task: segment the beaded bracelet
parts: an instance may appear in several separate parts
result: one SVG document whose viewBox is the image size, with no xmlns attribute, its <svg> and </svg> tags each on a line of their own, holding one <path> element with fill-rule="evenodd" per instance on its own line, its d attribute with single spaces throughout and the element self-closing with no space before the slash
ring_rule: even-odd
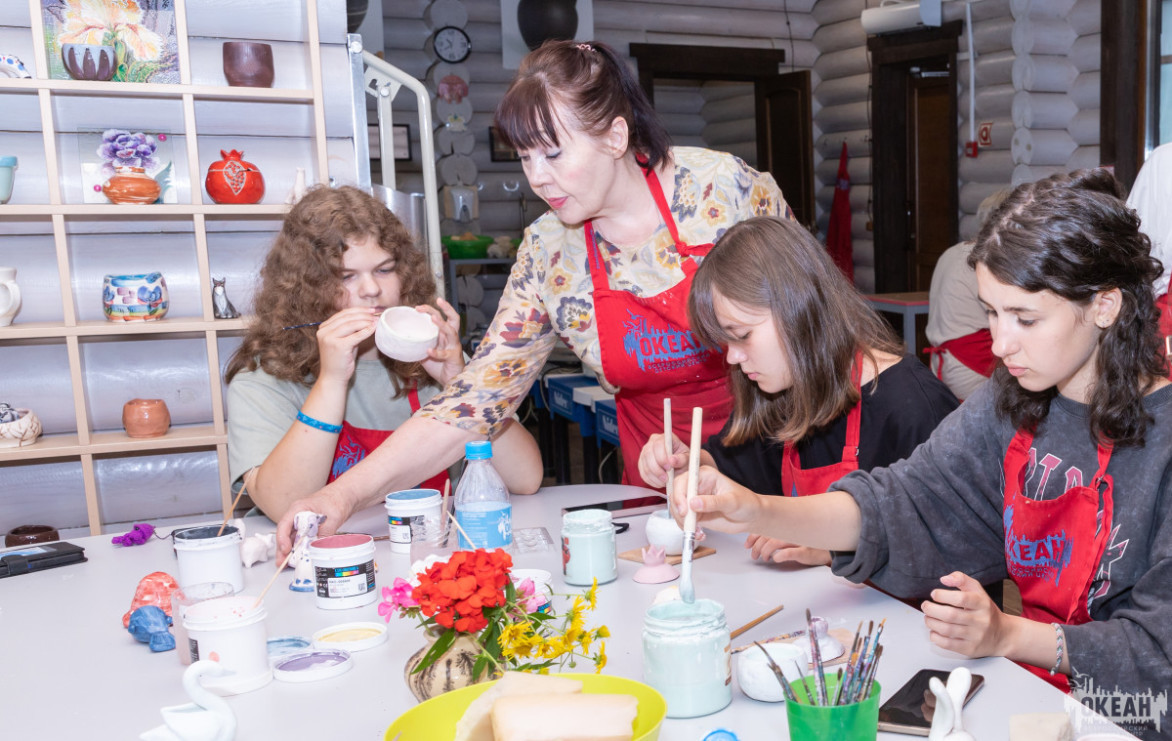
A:
<svg viewBox="0 0 1172 741">
<path fill-rule="evenodd" d="M 1063 660 L 1064 648 L 1064 632 L 1062 626 L 1057 623 L 1051 623 L 1056 635 L 1056 660 L 1054 666 L 1048 671 L 1051 676 L 1056 674 L 1060 668 Z"/>
<path fill-rule="evenodd" d="M 316 419 L 305 414 L 299 410 L 297 416 L 297 420 L 302 423 L 313 428 L 334 434 L 340 433 L 343 429 L 341 425 L 329 424 Z"/>
</svg>

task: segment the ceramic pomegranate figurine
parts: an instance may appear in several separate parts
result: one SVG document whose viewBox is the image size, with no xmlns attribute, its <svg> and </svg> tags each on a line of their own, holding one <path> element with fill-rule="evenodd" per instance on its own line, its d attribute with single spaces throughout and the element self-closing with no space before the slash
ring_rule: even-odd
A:
<svg viewBox="0 0 1172 741">
<path fill-rule="evenodd" d="M 243 160 L 243 152 L 233 150 L 226 152 L 221 150 L 222 159 L 209 166 L 205 182 L 206 191 L 213 201 L 220 204 L 251 204 L 260 202 L 264 195 L 265 190 L 263 176 L 257 167 L 251 163 Z"/>
</svg>

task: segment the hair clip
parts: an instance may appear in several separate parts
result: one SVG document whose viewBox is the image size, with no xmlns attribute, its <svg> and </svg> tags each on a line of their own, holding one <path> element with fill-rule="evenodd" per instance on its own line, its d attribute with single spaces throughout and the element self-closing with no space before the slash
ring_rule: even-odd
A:
<svg viewBox="0 0 1172 741">
<path fill-rule="evenodd" d="M 596 50 L 588 43 L 577 43 L 576 48 L 582 51 L 592 52 Z"/>
</svg>

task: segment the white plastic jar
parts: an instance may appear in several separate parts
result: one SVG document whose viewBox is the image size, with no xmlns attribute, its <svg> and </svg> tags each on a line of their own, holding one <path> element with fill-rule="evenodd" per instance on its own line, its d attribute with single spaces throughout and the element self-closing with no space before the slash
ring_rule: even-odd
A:
<svg viewBox="0 0 1172 741">
<path fill-rule="evenodd" d="M 409 554 L 413 540 L 424 539 L 426 533 L 439 531 L 443 523 L 441 510 L 442 498 L 440 492 L 434 489 L 416 489 L 392 492 L 386 495 L 384 505 L 388 523 L 389 537 L 392 552 Z"/>
<path fill-rule="evenodd" d="M 317 607 L 325 609 L 344 609 L 368 605 L 377 600 L 374 556 L 375 550 L 373 538 L 366 534 L 343 534 L 318 538 L 309 543 L 308 554 L 313 567 Z"/>
<path fill-rule="evenodd" d="M 183 623 L 188 635 L 188 646 L 179 648 L 189 650 L 193 661 L 203 659 L 218 662 L 229 672 L 223 676 L 202 678 L 201 682 L 208 689 L 220 695 L 229 695 L 247 692 L 268 684 L 272 679 L 267 643 L 266 620 L 267 614 L 263 604 L 257 604 L 257 597 L 245 595 L 236 595 L 207 600 L 191 605 L 183 616 Z"/>
<path fill-rule="evenodd" d="M 173 537 L 178 566 L 178 583 L 181 588 L 208 582 L 229 582 L 235 592 L 241 592 L 244 582 L 240 547 L 243 538 L 235 526 L 226 526 L 220 534 L 220 525 L 210 525 L 185 528 L 174 532 Z"/>
</svg>

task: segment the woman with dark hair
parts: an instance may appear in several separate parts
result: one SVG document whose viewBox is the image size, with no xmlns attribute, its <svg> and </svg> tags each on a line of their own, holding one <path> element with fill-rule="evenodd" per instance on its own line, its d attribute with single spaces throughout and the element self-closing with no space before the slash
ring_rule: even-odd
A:
<svg viewBox="0 0 1172 741">
<path fill-rule="evenodd" d="M 689 318 L 698 338 L 707 345 L 725 348 L 734 403 L 732 414 L 721 433 L 706 440 L 700 460 L 756 493 L 797 497 L 821 493 L 847 472 L 885 466 L 908 456 L 958 404 L 953 395 L 921 362 L 903 352 L 903 345 L 834 264 L 825 248 L 798 224 L 773 217 L 757 217 L 733 226 L 720 240 L 697 272 L 689 298 Z M 662 487 L 669 465 L 681 476 L 686 472 L 689 449 L 676 435 L 670 460 L 661 435 L 654 435 L 643 449 L 639 463 L 643 480 Z M 796 546 L 754 533 L 745 542 L 755 559 L 830 565 L 830 552 Z"/>
<path fill-rule="evenodd" d="M 291 502 L 336 479 L 375 448 L 465 366 L 458 339 L 458 316 L 448 303 L 436 297 L 434 280 L 405 226 L 382 204 L 356 187 L 313 188 L 290 210 L 261 270 L 261 286 L 255 300 L 255 318 L 226 369 L 230 476 L 235 490 L 245 483 L 253 502 L 272 519 L 280 519 Z M 382 310 L 401 304 L 428 312 L 441 332 L 439 342 L 423 362 L 405 363 L 381 355 L 374 344 L 374 331 Z M 532 470 L 540 470 L 539 455 L 531 435 L 513 419 L 501 426 L 500 450 L 512 459 L 511 469 L 528 478 L 506 477 L 519 491 L 533 491 Z M 424 485 L 442 488 L 447 472 L 441 472 Z"/>
<path fill-rule="evenodd" d="M 731 405 L 722 354 L 697 342 L 687 323 L 686 302 L 692 274 L 715 240 L 734 223 L 756 215 L 789 215 L 773 177 L 757 172 L 732 155 L 688 147 L 671 147 L 668 135 L 628 65 L 606 44 L 552 41 L 527 56 L 497 110 L 494 125 L 504 141 L 517 149 L 530 186 L 551 208 L 528 228 L 493 322 L 467 369 L 408 423 L 411 436 L 396 436 L 353 470 L 351 474 L 296 506 L 328 514 L 327 530 L 338 526 L 355 507 L 408 479 L 428 475 L 458 459 L 464 442 L 495 431 L 525 397 L 559 338 L 616 394 L 626 482 L 640 485 L 636 458 L 649 436 L 662 428 L 662 398 L 671 396 L 680 410 L 703 406 L 707 434 L 718 432 Z M 288 548 L 291 517 L 280 527 L 281 547 Z M 681 412 L 679 430 L 688 425 Z"/>
<path fill-rule="evenodd" d="M 1078 692 L 1107 691 L 1133 698 L 1172 687 L 1172 491 L 1172 392 L 1156 334 L 1152 282 L 1161 270 L 1112 176 L 1102 169 L 1057 176 L 1017 188 L 982 229 L 971 257 L 1001 367 L 906 460 L 868 473 L 855 472 L 834 483 L 828 493 L 800 499 L 758 497 L 710 468 L 701 470 L 700 495 L 690 504 L 707 526 L 732 531 L 752 530 L 834 552 L 834 571 L 855 581 L 868 580 L 897 595 L 931 594 L 922 606 L 933 643 L 968 656 L 1007 656 L 1064 688 L 1070 682 Z M 1003 615 L 978 585 L 1009 576 L 1022 590 L 1022 616 Z"/>
</svg>

